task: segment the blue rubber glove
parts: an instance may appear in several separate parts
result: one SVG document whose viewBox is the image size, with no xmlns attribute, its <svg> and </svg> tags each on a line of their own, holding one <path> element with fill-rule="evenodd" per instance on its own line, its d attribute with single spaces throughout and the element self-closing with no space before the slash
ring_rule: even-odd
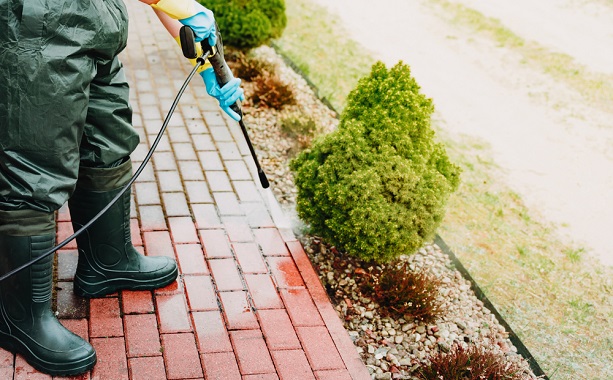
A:
<svg viewBox="0 0 613 380">
<path fill-rule="evenodd" d="M 215 46 L 216 42 L 216 30 L 213 12 L 203 6 L 199 2 L 195 1 L 194 7 L 195 13 L 193 16 L 179 20 L 182 24 L 192 28 L 196 36 L 195 42 L 199 42 L 208 38 L 208 41 L 211 47 Z"/>
<path fill-rule="evenodd" d="M 240 121 L 241 117 L 229 107 L 232 105 L 238 100 L 244 101 L 244 91 L 240 86 L 241 80 L 238 78 L 233 78 L 221 88 L 220 87 L 217 81 L 213 68 L 209 68 L 200 73 L 205 83 L 208 94 L 218 100 L 221 108 L 231 117 L 236 121 Z"/>
</svg>

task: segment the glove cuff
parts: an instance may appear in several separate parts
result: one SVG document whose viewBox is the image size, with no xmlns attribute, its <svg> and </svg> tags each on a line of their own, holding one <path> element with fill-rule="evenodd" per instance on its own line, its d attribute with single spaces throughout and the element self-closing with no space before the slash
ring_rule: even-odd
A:
<svg viewBox="0 0 613 380">
<path fill-rule="evenodd" d="M 197 73 L 200 73 L 208 68 L 212 67 L 209 61 L 207 59 L 204 64 L 200 66 L 197 70 Z M 196 45 L 197 55 L 200 56 L 203 54 L 202 48 L 200 44 L 198 42 Z M 192 66 L 196 66 L 198 60 L 194 59 L 188 59 L 192 65 Z M 174 38 L 174 39 L 181 48 L 181 44 L 180 37 L 178 36 Z"/>
<path fill-rule="evenodd" d="M 150 5 L 155 9 L 159 10 L 165 13 L 174 19 L 178 19 L 179 20 L 188 18 L 193 16 L 198 13 L 195 0 L 161 0 L 156 4 Z"/>
</svg>

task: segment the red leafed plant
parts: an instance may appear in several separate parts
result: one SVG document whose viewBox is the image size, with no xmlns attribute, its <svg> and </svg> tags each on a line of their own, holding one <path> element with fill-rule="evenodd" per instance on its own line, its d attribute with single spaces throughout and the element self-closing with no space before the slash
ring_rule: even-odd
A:
<svg viewBox="0 0 613 380">
<path fill-rule="evenodd" d="M 252 55 L 230 49 L 226 54 L 230 66 L 236 76 L 244 80 L 254 84 L 250 100 L 253 105 L 280 110 L 283 106 L 295 104 L 295 97 L 291 87 L 282 81 L 276 72 L 277 68 L 271 63 L 265 60 L 257 58 Z"/>
<path fill-rule="evenodd" d="M 395 317 L 401 317 L 416 319 L 427 323 L 435 319 L 442 312 L 442 307 L 438 297 L 441 280 L 424 270 L 411 270 L 405 261 L 399 264 L 391 265 L 379 273 L 372 275 L 362 288 L 363 293 L 369 295 L 381 306 L 381 310 L 385 311 Z"/>
<path fill-rule="evenodd" d="M 280 109 L 285 105 L 290 105 L 295 103 L 295 98 L 291 87 L 281 81 L 278 75 L 269 72 L 265 72 L 261 75 L 253 78 L 253 82 L 256 86 L 252 99 L 254 105 L 258 105 L 263 107 L 267 107 L 276 109 Z"/>
<path fill-rule="evenodd" d="M 512 362 L 505 358 L 504 354 L 488 350 L 482 346 L 470 345 L 465 347 L 456 343 L 448 353 L 438 352 L 429 358 L 430 364 L 419 369 L 412 375 L 421 380 L 521 380 L 526 378 L 525 370 L 516 363 Z"/>
</svg>

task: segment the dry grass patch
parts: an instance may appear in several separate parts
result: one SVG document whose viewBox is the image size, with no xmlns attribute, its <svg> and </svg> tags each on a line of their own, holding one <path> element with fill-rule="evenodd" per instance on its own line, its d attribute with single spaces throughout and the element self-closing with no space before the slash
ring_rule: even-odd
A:
<svg viewBox="0 0 613 380">
<path fill-rule="evenodd" d="M 553 379 L 603 379 L 613 376 L 613 367 L 610 360 L 613 350 L 613 327 L 610 322 L 613 318 L 613 271 L 581 253 L 583 249 L 563 240 L 556 234 L 554 226 L 543 223 L 540 216 L 527 209 L 519 196 L 510 190 L 502 181 L 502 172 L 489 160 L 490 153 L 482 145 L 471 140 L 455 137 L 450 144 L 450 156 L 463 167 L 463 181 L 458 191 L 451 197 L 447 214 L 440 233 L 503 316 L 530 350 L 546 373 Z"/>
</svg>

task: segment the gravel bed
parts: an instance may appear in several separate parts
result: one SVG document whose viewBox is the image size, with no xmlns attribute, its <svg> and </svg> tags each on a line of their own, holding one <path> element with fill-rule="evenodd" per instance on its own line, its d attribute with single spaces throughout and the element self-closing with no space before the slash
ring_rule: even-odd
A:
<svg viewBox="0 0 613 380">
<path fill-rule="evenodd" d="M 454 267 L 450 259 L 437 245 L 427 244 L 412 256 L 401 256 L 400 259 L 407 262 L 412 270 L 426 270 L 442 281 L 438 296 L 444 311 L 434 322 L 428 324 L 412 319 L 384 317 L 378 305 L 369 298 L 361 295 L 355 279 L 362 273 L 373 269 L 350 258 L 344 258 L 345 263 L 339 264 L 334 259 L 340 255 L 335 249 L 324 244 L 317 238 L 305 236 L 301 239 L 312 262 L 338 313 L 374 379 L 411 379 L 410 374 L 425 363 L 429 355 L 439 351 L 448 352 L 454 343 L 464 345 L 468 343 L 484 346 L 490 351 L 496 352 L 525 369 L 525 379 L 534 379 L 527 362 L 519 355 L 509 339 L 504 327 L 499 324 L 495 317 L 472 292 L 470 285 Z M 380 265 L 377 270 L 384 271 L 386 266 Z"/>
<path fill-rule="evenodd" d="M 408 262 L 411 269 L 425 269 L 443 282 L 438 296 L 443 305 L 444 314 L 430 324 L 423 324 L 416 320 L 397 319 L 383 316 L 378 305 L 369 298 L 361 296 L 355 279 L 356 269 L 367 270 L 364 265 L 343 255 L 317 238 L 298 232 L 299 237 L 350 336 L 373 379 L 411 379 L 411 373 L 428 361 L 429 355 L 440 351 L 447 352 L 455 344 L 465 345 L 469 343 L 480 345 L 506 356 L 508 361 L 519 365 L 525 369 L 525 379 L 537 379 L 530 370 L 527 362 L 519 355 L 509 339 L 506 331 L 497 321 L 495 317 L 472 292 L 470 285 L 453 266 L 449 258 L 435 245 L 426 245 L 414 255 L 400 257 Z M 295 203 L 296 191 L 288 164 L 294 149 L 294 141 L 282 132 L 279 122 L 282 118 L 293 113 L 301 112 L 312 117 L 323 131 L 331 131 L 339 124 L 336 114 L 320 102 L 304 79 L 285 64 L 282 58 L 271 47 L 263 46 L 252 51 L 256 57 L 269 61 L 275 65 L 282 80 L 294 89 L 297 100 L 296 105 L 289 106 L 280 111 L 267 108 L 256 108 L 245 102 L 245 121 L 250 131 L 250 136 L 277 200 L 291 212 Z M 251 83 L 243 83 L 247 99 L 252 91 Z M 386 266 L 379 266 L 378 270 L 384 270 Z M 344 262 L 338 266 L 339 259 Z"/>
</svg>

